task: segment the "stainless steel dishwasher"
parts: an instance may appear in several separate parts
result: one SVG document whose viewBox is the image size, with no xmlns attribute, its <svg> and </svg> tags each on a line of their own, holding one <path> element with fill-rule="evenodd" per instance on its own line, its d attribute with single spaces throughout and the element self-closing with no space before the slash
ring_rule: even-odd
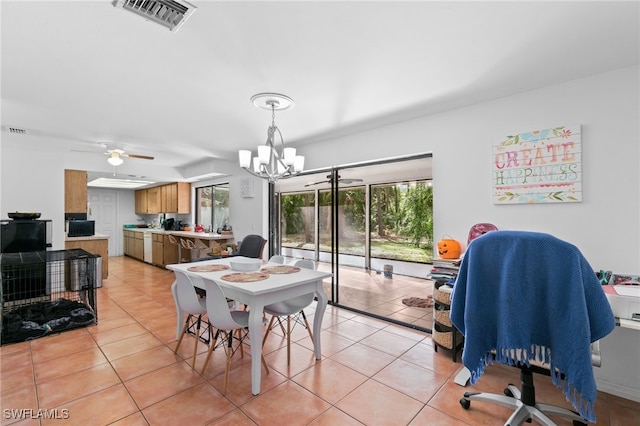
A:
<svg viewBox="0 0 640 426">
<path fill-rule="evenodd" d="M 143 235 L 143 244 L 144 254 L 143 258 L 145 263 L 147 263 L 151 264 L 152 262 L 152 232 L 147 232 L 145 231 Z"/>
</svg>

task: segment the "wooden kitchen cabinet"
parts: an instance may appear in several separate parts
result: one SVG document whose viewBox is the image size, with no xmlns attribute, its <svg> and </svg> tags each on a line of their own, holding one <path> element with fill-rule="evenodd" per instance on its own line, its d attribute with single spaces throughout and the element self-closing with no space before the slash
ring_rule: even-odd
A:
<svg viewBox="0 0 640 426">
<path fill-rule="evenodd" d="M 128 256 L 132 256 L 131 255 L 133 249 L 132 236 L 132 231 L 124 230 L 123 233 L 123 249 L 124 255 Z"/>
<path fill-rule="evenodd" d="M 169 235 L 162 232 L 152 232 L 152 264 L 163 268 L 167 265 L 179 263 L 178 254 L 178 249 L 176 245 L 170 242 Z M 144 261 L 144 232 L 127 230 L 123 230 L 124 250 L 124 255 L 129 256 L 137 260 Z"/>
<path fill-rule="evenodd" d="M 191 184 L 184 182 L 177 182 L 176 194 L 177 204 L 176 208 L 177 210 L 176 212 L 180 214 L 190 214 L 191 200 Z"/>
<path fill-rule="evenodd" d="M 163 213 L 167 213 L 190 214 L 191 186 L 189 183 L 181 182 L 169 184 L 162 186 L 162 203 Z"/>
<path fill-rule="evenodd" d="M 80 170 L 73 170 L 65 169 L 64 192 L 65 190 L 65 213 L 87 213 L 87 172 Z"/>
<path fill-rule="evenodd" d="M 143 232 L 140 232 L 124 230 L 123 232 L 124 240 L 124 254 L 131 257 L 144 262 L 144 249 Z"/>
<path fill-rule="evenodd" d="M 162 211 L 165 213 L 173 213 L 177 212 L 177 207 L 173 201 L 176 197 L 177 191 L 177 185 L 170 184 L 168 185 L 162 185 L 160 198 L 162 202 Z"/>
<path fill-rule="evenodd" d="M 164 254 L 164 235 L 157 233 L 152 233 L 152 264 L 156 266 L 165 267 Z"/>
<path fill-rule="evenodd" d="M 152 214 L 165 213 L 161 211 L 161 187 L 153 187 L 147 189 L 147 213 Z"/>
<path fill-rule="evenodd" d="M 138 190 L 135 193 L 135 214 L 152 214 L 167 213 L 190 214 L 191 200 L 191 184 L 183 182 L 176 182 L 155 187 Z"/>
<path fill-rule="evenodd" d="M 177 245 L 171 242 L 168 235 L 164 235 L 164 263 L 166 267 L 166 265 L 175 264 L 179 263 L 178 249 Z"/>
<path fill-rule="evenodd" d="M 91 237 L 77 237 L 67 238 L 65 241 L 65 249 L 83 249 L 87 252 L 101 256 L 102 260 L 102 279 L 108 279 L 108 262 L 109 258 L 108 253 L 108 238 L 102 238 L 93 236 Z"/>
<path fill-rule="evenodd" d="M 148 202 L 147 189 L 141 189 L 135 191 L 135 214 L 146 214 L 148 210 Z"/>
<path fill-rule="evenodd" d="M 144 249 L 143 232 L 134 232 L 133 245 L 132 257 L 133 257 L 139 260 L 144 261 Z"/>
</svg>

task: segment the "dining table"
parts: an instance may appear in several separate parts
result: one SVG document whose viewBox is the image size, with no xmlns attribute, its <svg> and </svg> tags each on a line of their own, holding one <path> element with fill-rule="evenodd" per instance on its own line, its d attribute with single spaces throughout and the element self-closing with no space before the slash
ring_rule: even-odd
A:
<svg viewBox="0 0 640 426">
<path fill-rule="evenodd" d="M 263 316 L 264 306 L 309 293 L 315 293 L 317 301 L 313 324 L 313 339 L 315 358 L 321 360 L 321 323 L 329 300 L 323 289 L 323 280 L 331 277 L 332 273 L 297 267 L 284 267 L 280 264 L 264 262 L 257 272 L 261 279 L 254 281 L 255 274 L 232 270 L 231 259 L 244 259 L 240 257 L 232 257 L 194 262 L 167 265 L 166 268 L 175 272 L 198 276 L 206 280 L 212 280 L 218 284 L 227 298 L 249 306 L 249 321 L 248 328 L 251 345 L 251 372 L 252 394 L 257 396 L 260 392 L 261 380 L 261 365 L 263 330 Z M 177 302 L 175 286 L 171 287 L 176 304 L 176 340 L 180 337 L 184 314 Z M 248 278 L 243 281 L 243 276 Z"/>
</svg>

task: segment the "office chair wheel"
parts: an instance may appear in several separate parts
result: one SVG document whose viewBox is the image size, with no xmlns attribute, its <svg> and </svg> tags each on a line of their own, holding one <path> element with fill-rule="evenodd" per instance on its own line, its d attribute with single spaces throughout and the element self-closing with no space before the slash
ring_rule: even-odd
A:
<svg viewBox="0 0 640 426">
<path fill-rule="evenodd" d="M 470 407 L 470 400 L 469 400 L 465 398 L 461 398 L 459 401 L 460 405 L 465 409 L 469 409 Z"/>
</svg>

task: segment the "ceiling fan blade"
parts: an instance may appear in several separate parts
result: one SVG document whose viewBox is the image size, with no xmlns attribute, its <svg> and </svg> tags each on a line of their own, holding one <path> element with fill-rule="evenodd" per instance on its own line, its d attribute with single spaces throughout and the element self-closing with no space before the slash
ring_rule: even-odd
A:
<svg viewBox="0 0 640 426">
<path fill-rule="evenodd" d="M 304 185 L 304 187 L 307 187 L 321 184 L 330 182 L 330 180 L 325 180 L 323 181 L 311 182 Z"/>
<path fill-rule="evenodd" d="M 103 153 L 99 151 L 83 150 L 75 149 L 71 149 L 68 151 L 75 152 L 89 153 L 96 154 L 103 154 Z"/>
<path fill-rule="evenodd" d="M 339 182 L 346 184 L 350 184 L 359 182 L 363 182 L 363 179 L 357 178 L 346 178 L 344 179 L 339 179 Z"/>
<path fill-rule="evenodd" d="M 152 160 L 155 158 L 152 156 L 140 155 L 136 154 L 132 154 L 122 153 L 124 154 L 120 154 L 125 157 L 143 159 Z"/>
</svg>

